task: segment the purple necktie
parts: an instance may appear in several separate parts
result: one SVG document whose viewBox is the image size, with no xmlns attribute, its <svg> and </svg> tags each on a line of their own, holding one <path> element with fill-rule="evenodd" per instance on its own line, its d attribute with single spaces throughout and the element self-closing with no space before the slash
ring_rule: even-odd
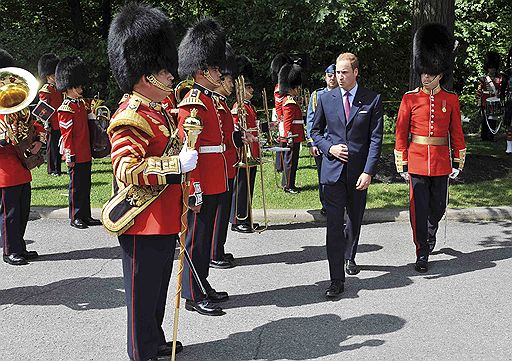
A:
<svg viewBox="0 0 512 361">
<path fill-rule="evenodd" d="M 350 106 L 349 97 L 350 93 L 348 91 L 344 94 L 345 98 L 344 105 L 344 109 L 346 121 L 348 123 L 349 116 L 350 112 Z"/>
</svg>

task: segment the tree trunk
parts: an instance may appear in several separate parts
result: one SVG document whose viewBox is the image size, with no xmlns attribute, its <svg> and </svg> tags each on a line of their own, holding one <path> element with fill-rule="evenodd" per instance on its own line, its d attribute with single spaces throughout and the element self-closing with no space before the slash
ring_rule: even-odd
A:
<svg viewBox="0 0 512 361">
<path fill-rule="evenodd" d="M 413 0 L 413 24 L 412 33 L 413 37 L 418 28 L 427 23 L 431 23 L 433 22 L 440 23 L 446 26 L 452 35 L 454 30 L 455 12 L 455 0 Z M 420 77 L 414 69 L 412 49 L 412 41 L 411 43 L 411 62 L 409 82 L 409 88 L 413 89 L 420 85 Z M 445 75 L 446 81 L 443 86 L 451 90 L 453 86 L 453 61 L 452 65 Z"/>
<path fill-rule="evenodd" d="M 103 39 L 107 40 L 110 25 L 112 17 L 111 4 L 111 0 L 102 0 L 101 3 L 102 26 L 102 27 L 101 31 Z"/>
<path fill-rule="evenodd" d="M 82 34 L 84 28 L 84 24 L 82 10 L 80 0 L 68 0 L 68 4 L 70 9 L 70 15 L 74 30 L 75 35 L 75 39 L 77 42 L 77 47 L 80 49 L 82 46 L 82 38 L 81 34 Z"/>
</svg>

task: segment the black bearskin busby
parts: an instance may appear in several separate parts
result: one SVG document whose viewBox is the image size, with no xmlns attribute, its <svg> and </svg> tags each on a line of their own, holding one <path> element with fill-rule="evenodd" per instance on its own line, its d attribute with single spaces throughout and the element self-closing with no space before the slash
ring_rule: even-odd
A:
<svg viewBox="0 0 512 361">
<path fill-rule="evenodd" d="M 237 57 L 232 47 L 229 43 L 226 43 L 225 54 L 226 61 L 225 62 L 224 66 L 221 71 L 222 75 L 230 75 L 234 80 L 238 75 L 238 70 Z"/>
<path fill-rule="evenodd" d="M 484 64 L 484 70 L 490 69 L 492 68 L 497 70 L 495 71 L 498 71 L 500 66 L 500 56 L 497 52 L 491 51 L 486 54 Z"/>
<path fill-rule="evenodd" d="M 284 53 L 278 53 L 273 59 L 270 67 L 271 73 L 272 83 L 275 84 L 278 82 L 278 75 L 283 65 L 287 64 L 291 64 L 294 62 L 293 61 L 290 56 Z"/>
<path fill-rule="evenodd" d="M 56 77 L 56 86 L 59 91 L 65 91 L 65 90 L 80 86 L 86 86 L 88 82 L 88 75 L 87 68 L 85 64 L 82 59 L 76 56 L 67 56 L 60 60 L 56 67 L 55 73 Z"/>
<path fill-rule="evenodd" d="M 0 68 L 11 67 L 15 66 L 14 65 L 14 60 L 12 56 L 6 51 L 5 50 L 0 48 Z"/>
<path fill-rule="evenodd" d="M 451 67 L 453 61 L 454 39 L 446 26 L 438 23 L 430 23 L 422 26 L 417 30 L 414 37 L 413 46 L 414 68 L 418 74 L 428 74 L 432 75 L 443 74 Z"/>
<path fill-rule="evenodd" d="M 279 90 L 281 95 L 286 95 L 290 89 L 294 89 L 302 84 L 302 69 L 299 65 L 295 64 L 284 64 L 279 72 L 278 78 Z"/>
<path fill-rule="evenodd" d="M 243 76 L 244 78 L 245 85 L 250 85 L 254 86 L 254 73 L 252 64 L 250 60 L 245 56 L 238 56 L 237 59 L 239 74 Z"/>
<path fill-rule="evenodd" d="M 178 73 L 181 78 L 193 77 L 197 70 L 206 70 L 209 66 L 214 67 L 218 67 L 222 70 L 225 65 L 225 58 L 226 38 L 223 30 L 219 24 L 212 18 L 208 17 L 204 17 L 191 26 L 187 31 L 179 46 L 178 52 L 179 56 L 179 62 Z"/>
<path fill-rule="evenodd" d="M 48 53 L 41 56 L 38 62 L 38 69 L 39 77 L 40 77 L 42 81 L 46 81 L 47 76 L 55 74 L 56 67 L 60 59 L 54 54 L 52 53 Z"/>
<path fill-rule="evenodd" d="M 108 38 L 108 45 L 107 49 L 109 60 L 113 74 L 121 90 L 126 93 L 130 93 L 137 82 L 145 75 L 155 74 L 164 69 L 176 76 L 178 62 L 174 31 L 172 25 L 167 17 L 161 10 L 145 5 L 132 2 L 122 8 L 114 18 L 110 26 Z"/>
</svg>

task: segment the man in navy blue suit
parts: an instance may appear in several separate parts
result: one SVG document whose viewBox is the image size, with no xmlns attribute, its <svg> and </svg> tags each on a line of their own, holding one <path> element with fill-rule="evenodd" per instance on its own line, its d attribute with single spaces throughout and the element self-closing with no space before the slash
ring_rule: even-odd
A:
<svg viewBox="0 0 512 361">
<path fill-rule="evenodd" d="M 326 243 L 331 283 L 330 287 L 326 290 L 326 297 L 331 298 L 338 296 L 344 289 L 345 271 L 352 276 L 360 271 L 355 262 L 355 258 L 362 220 L 366 203 L 367 190 L 376 172 L 377 163 L 380 157 L 383 133 L 383 108 L 381 95 L 358 85 L 357 80 L 359 65 L 357 57 L 349 52 L 338 55 L 336 63 L 336 76 L 340 87 L 318 97 L 311 133 L 314 142 L 323 154 L 320 182 L 324 185 L 324 195 L 327 211 L 327 235 Z M 345 228 L 343 223 L 345 208 L 347 212 L 347 220 Z M 324 130 L 328 128 L 328 134 L 324 138 Z"/>
</svg>

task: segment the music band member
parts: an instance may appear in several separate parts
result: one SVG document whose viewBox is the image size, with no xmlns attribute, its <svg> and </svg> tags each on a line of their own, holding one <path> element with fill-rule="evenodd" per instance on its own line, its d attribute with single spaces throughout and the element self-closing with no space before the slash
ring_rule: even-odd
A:
<svg viewBox="0 0 512 361">
<path fill-rule="evenodd" d="M 331 63 L 325 70 L 325 75 L 324 79 L 326 83 L 326 87 L 317 89 L 312 93 L 309 101 L 306 120 L 307 144 L 309 148 L 310 154 L 314 157 L 317 170 L 319 185 L 319 198 L 322 206 L 321 211 L 322 216 L 326 214 L 326 209 L 324 201 L 323 187 L 320 181 L 322 158 L 319 148 L 315 145 L 310 133 L 313 125 L 313 119 L 318 99 L 322 94 L 338 87 L 337 79 L 335 74 L 336 70 L 336 65 Z M 324 133 L 325 138 L 327 135 L 327 129 Z"/>
<path fill-rule="evenodd" d="M 233 231 L 245 233 L 250 233 L 259 228 L 259 224 L 252 221 L 252 201 L 257 170 L 261 156 L 260 152 L 259 135 L 256 109 L 251 101 L 254 95 L 254 74 L 251 62 L 247 57 L 242 56 L 238 58 L 239 62 L 239 72 L 244 78 L 245 87 L 243 104 L 246 116 L 245 123 L 245 140 L 248 144 L 245 149 L 251 152 L 240 159 L 241 163 L 237 170 L 232 202 L 232 209 L 233 209 L 231 222 Z M 231 111 L 233 115 L 235 123 L 241 126 L 241 121 L 238 112 L 239 103 L 235 102 Z"/>
<path fill-rule="evenodd" d="M 91 191 L 91 171 L 92 163 L 88 115 L 82 96 L 83 90 L 88 81 L 88 72 L 85 64 L 79 57 L 74 56 L 61 59 L 56 68 L 56 85 L 58 91 L 64 92 L 65 97 L 63 102 L 57 111 L 62 140 L 63 156 L 68 167 L 70 179 L 69 188 L 69 209 L 70 225 L 75 228 L 85 229 L 89 226 L 101 225 L 100 221 L 91 217 L 90 195 Z"/>
<path fill-rule="evenodd" d="M 222 269 L 231 268 L 235 266 L 233 254 L 225 252 L 225 246 L 231 211 L 234 181 L 237 171 L 236 167 L 238 162 L 237 148 L 242 146 L 241 130 L 235 130 L 234 120 L 229 107 L 226 102 L 226 97 L 230 96 L 234 89 L 234 85 L 238 72 L 237 58 L 231 46 L 226 42 L 226 62 L 222 72 L 222 76 L 221 85 L 215 89 L 215 96 L 218 100 L 219 104 L 217 107 L 222 127 L 226 148 L 224 155 L 226 162 L 226 168 L 228 180 L 227 191 L 221 195 L 215 217 L 214 232 L 213 234 L 210 267 Z"/>
<path fill-rule="evenodd" d="M 192 171 L 190 177 L 191 187 L 189 201 L 188 223 L 189 231 L 186 238 L 186 247 L 199 277 L 206 290 L 205 296 L 199 285 L 194 281 L 191 268 L 186 264 L 183 272 L 182 287 L 182 297 L 186 299 L 185 309 L 205 315 L 216 316 L 225 314 L 216 303 L 228 300 L 228 292 L 217 292 L 208 282 L 214 222 L 219 202 L 228 188 L 228 177 L 225 156 L 225 138 L 218 109 L 220 105 L 213 91 L 221 85 L 221 71 L 225 62 L 225 36 L 221 27 L 211 18 L 205 17 L 189 28 L 178 49 L 179 59 L 178 73 L 182 79 L 193 77 L 194 81 L 193 87 L 178 105 L 179 130 L 183 133 L 183 123 L 193 110 L 198 111 L 196 116 L 202 123 L 203 129 L 197 140 L 195 147 L 199 154 L 197 168 Z"/>
<path fill-rule="evenodd" d="M 39 99 L 45 102 L 56 110 L 55 111 L 48 120 L 48 124 L 46 125 L 47 135 L 46 149 L 48 168 L 48 174 L 55 176 L 61 176 L 61 155 L 59 151 L 59 142 L 61 135 L 57 114 L 57 110 L 63 102 L 63 94 L 56 89 L 55 78 L 55 69 L 60 59 L 55 54 L 49 53 L 41 56 L 38 62 L 38 71 L 40 79 L 45 82 L 39 91 Z"/>
<path fill-rule="evenodd" d="M 494 141 L 494 136 L 498 130 L 497 128 L 497 124 L 501 115 L 493 113 L 494 109 L 491 107 L 487 107 L 487 102 L 489 98 L 499 98 L 501 94 L 502 78 L 500 74 L 498 73 L 500 65 L 500 56 L 498 53 L 491 51 L 486 54 L 484 65 L 486 75 L 480 77 L 477 90 L 477 95 L 479 102 L 482 122 L 481 125 L 481 139 L 485 141 Z"/>
<path fill-rule="evenodd" d="M 31 184 L 32 178 L 31 173 L 22 163 L 15 148 L 16 141 L 15 136 L 18 113 L 0 114 L 0 233 L 3 250 L 3 261 L 12 265 L 27 265 L 28 261 L 38 257 L 38 253 L 34 251 L 27 251 L 24 235 L 29 217 L 31 197 Z M 33 142 L 30 150 L 34 155 L 39 151 L 43 144 L 46 135 L 42 126 L 30 119 L 29 121 L 34 123 L 37 137 Z M 4 50 L 0 48 L 0 68 L 14 67 L 14 60 L 10 54 Z M 2 103 L 11 97 L 3 97 L 1 108 L 8 108 L 18 105 L 20 101 L 13 104 Z"/>
<path fill-rule="evenodd" d="M 279 72 L 279 86 L 280 94 L 285 97 L 282 106 L 283 128 L 283 136 L 287 140 L 282 144 L 289 148 L 289 151 L 283 151 L 283 165 L 282 184 L 283 190 L 287 193 L 295 194 L 300 193 L 295 184 L 300 150 L 300 143 L 305 140 L 304 133 L 304 124 L 302 116 L 302 109 L 295 99 L 300 95 L 300 90 L 302 83 L 301 67 L 296 64 L 285 64 Z"/>
<path fill-rule="evenodd" d="M 314 143 L 320 150 L 323 155 L 320 181 L 324 186 L 324 197 L 327 210 L 327 230 L 326 243 L 331 283 L 325 294 L 327 298 L 334 298 L 344 291 L 345 273 L 356 275 L 360 271 L 355 261 L 362 220 L 366 204 L 367 190 L 375 174 L 381 151 L 383 132 L 383 107 L 380 95 L 359 85 L 357 79 L 359 72 L 359 60 L 353 53 L 344 53 L 339 55 L 336 61 L 336 76 L 340 87 L 324 93 L 318 97 L 311 133 Z M 343 223 L 345 209 L 347 213 L 346 227 Z M 323 136 L 328 128 L 328 137 Z"/>
<path fill-rule="evenodd" d="M 172 25 L 162 11 L 146 5 L 131 3 L 120 10 L 111 23 L 108 39 L 108 54 L 113 74 L 121 90 L 127 94 L 112 118 L 108 130 L 112 145 L 112 160 L 114 176 L 114 189 L 117 194 L 129 189 L 128 197 L 148 203 L 139 205 L 140 212 L 136 213 L 129 207 L 123 209 L 124 198 L 118 206 L 118 213 L 127 212 L 127 230 L 117 233 L 122 252 L 123 273 L 127 310 L 127 352 L 132 360 L 157 360 L 158 356 L 172 355 L 172 343 L 166 341 L 162 326 L 169 283 L 171 275 L 178 233 L 181 229 L 182 193 L 180 184 L 185 173 L 195 168 L 197 161 L 197 152 L 182 148 L 177 133 L 177 124 L 168 116 L 161 103 L 172 91 L 172 84 L 177 66 L 177 53 Z M 182 345 L 178 341 L 176 351 L 182 351 Z M 133 43 L 140 44 L 134 49 Z"/>
<path fill-rule="evenodd" d="M 512 155 L 512 45 L 508 52 L 506 63 L 506 68 L 503 74 L 502 93 L 501 95 L 505 102 L 504 121 L 505 128 L 507 129 L 506 138 L 507 145 L 506 146 L 506 154 Z"/>
<path fill-rule="evenodd" d="M 414 242 L 416 246 L 416 258 L 415 269 L 419 272 L 428 272 L 428 256 L 435 247 L 438 224 L 446 210 L 448 185 L 449 178 L 455 178 L 463 168 L 466 151 L 461 122 L 459 99 L 457 95 L 442 88 L 442 81 L 453 60 L 453 51 L 454 39 L 444 25 L 433 23 L 419 27 L 414 38 L 414 68 L 421 77 L 422 86 L 404 94 L 399 110 L 396 125 L 395 161 L 398 173 L 409 183 L 410 217 Z"/>
</svg>

